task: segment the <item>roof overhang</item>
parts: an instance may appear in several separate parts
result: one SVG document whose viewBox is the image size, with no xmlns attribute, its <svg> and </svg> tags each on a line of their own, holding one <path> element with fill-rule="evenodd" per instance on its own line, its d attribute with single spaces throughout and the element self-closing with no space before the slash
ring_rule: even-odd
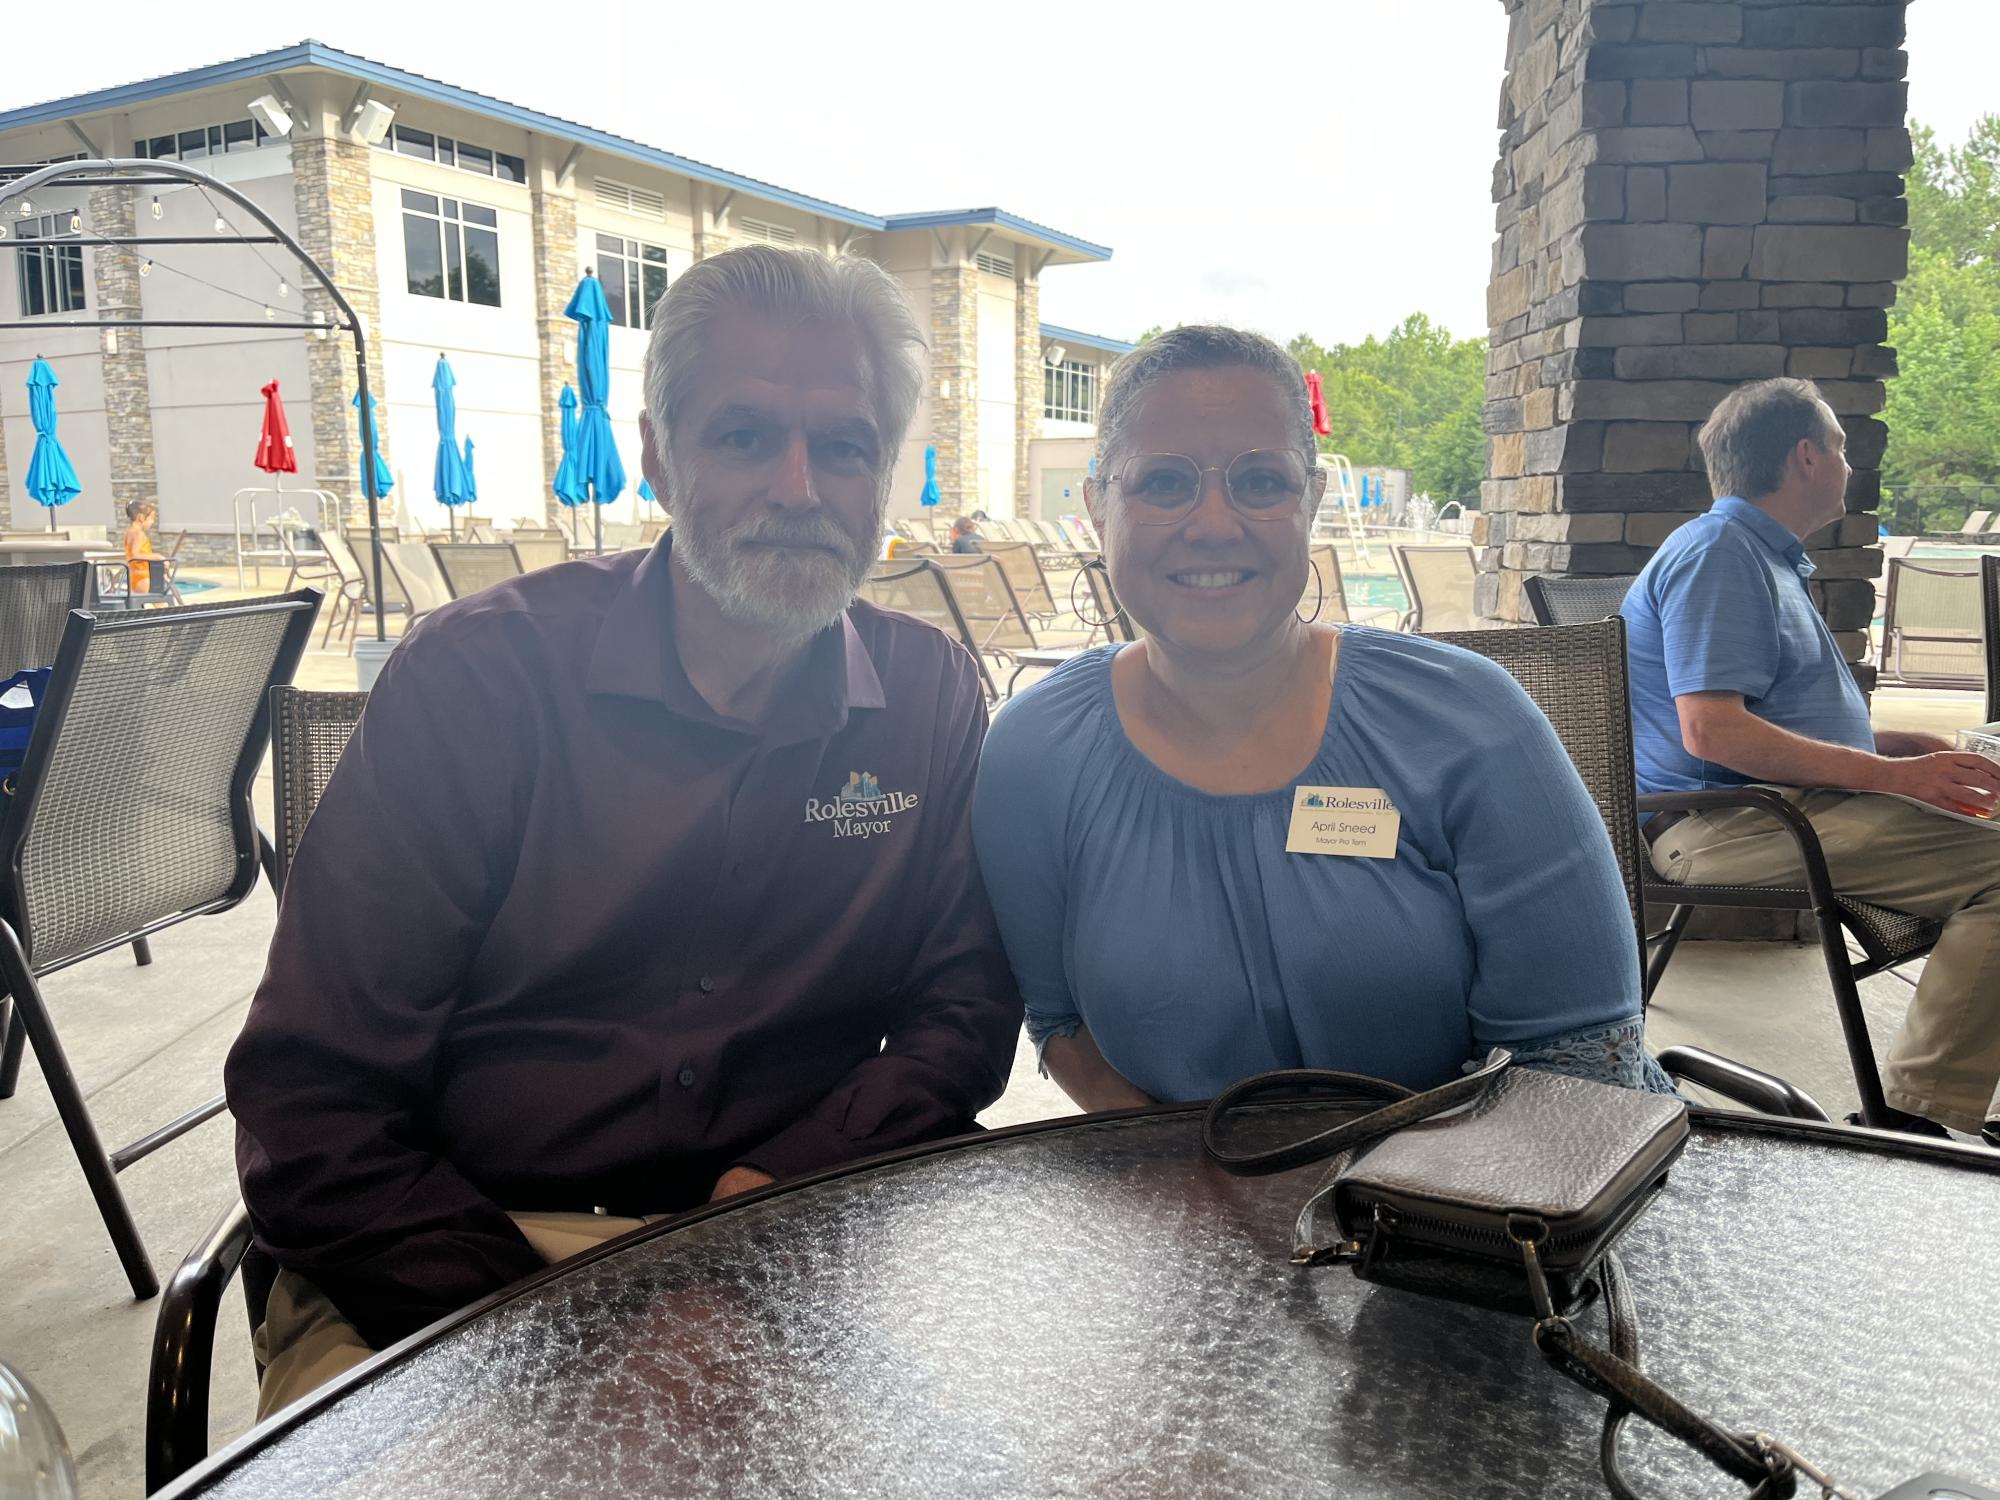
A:
<svg viewBox="0 0 2000 1500">
<path fill-rule="evenodd" d="M 1056 343 L 1071 348 L 1081 347 L 1114 355 L 1122 355 L 1136 348 L 1135 344 L 1060 326 L 1043 323 L 1039 325 L 1039 335 L 1045 343 Z"/>
<path fill-rule="evenodd" d="M 985 227 L 1006 235 L 1010 239 L 1048 252 L 1038 265 L 1083 263 L 1108 261 L 1112 255 L 1111 249 L 1030 221 L 996 207 L 967 210 L 889 215 L 884 226 L 890 231 L 931 230 L 960 227 Z"/>
</svg>

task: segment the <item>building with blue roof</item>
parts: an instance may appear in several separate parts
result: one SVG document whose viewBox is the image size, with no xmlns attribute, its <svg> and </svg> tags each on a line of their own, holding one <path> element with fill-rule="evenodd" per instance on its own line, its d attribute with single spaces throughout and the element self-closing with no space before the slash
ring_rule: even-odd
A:
<svg viewBox="0 0 2000 1500">
<path fill-rule="evenodd" d="M 234 61 L 0 112 L 0 163 L 27 164 L 77 158 L 169 158 L 193 164 L 244 191 L 324 265 L 371 326 L 371 370 L 401 513 L 431 528 L 444 525 L 426 483 L 436 439 L 430 378 L 440 352 L 456 370 L 460 431 L 478 441 L 482 516 L 541 519 L 560 456 L 557 394 L 573 377 L 574 327 L 561 312 L 585 269 L 597 272 L 613 310 L 611 412 L 628 471 L 636 474 L 645 324 L 657 299 L 696 259 L 751 240 L 865 254 L 898 276 L 928 328 L 930 377 L 896 476 L 892 515 L 917 510 L 925 445 L 936 445 L 944 507 L 1006 515 L 1071 511 L 1064 482 L 1089 438 L 1103 369 L 1126 345 L 1039 323 L 1040 278 L 1053 269 L 1107 262 L 1111 249 L 997 207 L 881 214 L 833 202 L 310 41 Z M 145 316 L 199 319 L 324 312 L 288 255 L 268 245 L 102 246 L 93 237 L 137 232 L 202 236 L 243 217 L 194 188 L 78 189 L 41 194 L 0 255 L 0 306 L 33 326 L 0 331 L 0 507 L 33 524 L 19 481 L 31 443 L 22 380 L 35 354 L 47 356 L 63 384 L 63 434 L 84 481 L 77 521 L 116 523 L 128 498 L 158 498 L 165 528 L 190 531 L 194 556 L 228 539 L 236 490 L 270 482 L 251 468 L 266 380 L 278 378 L 291 415 L 300 479 L 359 506 L 352 345 L 290 330 L 149 329 L 111 335 L 63 325 L 139 308 Z M 1046 511 L 1042 471 L 1056 473 Z"/>
</svg>

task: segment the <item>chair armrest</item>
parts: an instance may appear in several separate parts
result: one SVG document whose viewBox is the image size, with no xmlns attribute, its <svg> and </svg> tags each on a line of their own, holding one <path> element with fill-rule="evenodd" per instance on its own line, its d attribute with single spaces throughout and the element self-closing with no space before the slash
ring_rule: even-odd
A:
<svg viewBox="0 0 2000 1500">
<path fill-rule="evenodd" d="M 1786 1080 L 1699 1047 L 1671 1045 L 1656 1056 L 1662 1068 L 1677 1081 L 1683 1079 L 1761 1113 L 1829 1123 L 1829 1117 L 1815 1099 Z"/>
<path fill-rule="evenodd" d="M 188 1254 L 161 1294 L 153 1343 L 146 1406 L 146 1480 L 148 1494 L 164 1486 L 207 1456 L 210 1376 L 221 1298 L 252 1244 L 252 1232 L 247 1208 L 235 1198 Z"/>
<path fill-rule="evenodd" d="M 1723 790 L 1681 791 L 1640 794 L 1635 804 L 1642 821 L 1648 814 L 1671 811 L 1695 812 L 1749 807 L 1767 813 L 1791 836 L 1799 851 L 1809 892 L 1816 905 L 1830 907 L 1833 900 L 1832 885 L 1816 830 L 1803 812 L 1768 786 L 1750 786 Z"/>
</svg>

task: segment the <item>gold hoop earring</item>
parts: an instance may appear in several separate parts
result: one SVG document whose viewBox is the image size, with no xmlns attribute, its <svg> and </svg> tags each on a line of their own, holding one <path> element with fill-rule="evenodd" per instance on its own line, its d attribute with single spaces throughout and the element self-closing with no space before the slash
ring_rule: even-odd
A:
<svg viewBox="0 0 2000 1500">
<path fill-rule="evenodd" d="M 1109 629 L 1115 621 L 1121 620 L 1124 615 L 1122 604 L 1117 606 L 1110 617 L 1093 619 L 1085 614 L 1079 602 L 1077 593 L 1078 585 L 1083 582 L 1084 570 L 1093 568 L 1103 572 L 1108 580 L 1108 566 L 1099 559 L 1079 566 L 1072 580 L 1069 596 L 1073 614 L 1090 630 Z"/>
<path fill-rule="evenodd" d="M 1315 623 L 1323 609 L 1325 598 L 1323 578 L 1317 566 L 1316 560 L 1309 557 L 1309 565 L 1315 585 L 1316 596 L 1314 608 L 1309 616 L 1302 616 L 1298 614 L 1296 607 L 1294 613 L 1301 623 L 1308 625 Z"/>
</svg>

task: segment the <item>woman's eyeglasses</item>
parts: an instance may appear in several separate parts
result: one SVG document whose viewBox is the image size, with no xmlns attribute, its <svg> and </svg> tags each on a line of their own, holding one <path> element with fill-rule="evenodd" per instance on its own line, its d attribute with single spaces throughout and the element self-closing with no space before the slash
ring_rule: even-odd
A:
<svg viewBox="0 0 2000 1500">
<path fill-rule="evenodd" d="M 1239 514 L 1250 520 L 1273 520 L 1291 516 L 1310 494 L 1316 498 L 1324 488 L 1324 472 L 1295 449 L 1262 450 L 1242 452 L 1226 465 L 1204 468 L 1189 456 L 1178 454 L 1141 454 L 1126 458 L 1106 483 L 1122 493 L 1133 519 L 1141 524 L 1168 525 L 1184 519 L 1199 503 L 1208 473 L 1221 472 L 1228 501 Z"/>
</svg>

